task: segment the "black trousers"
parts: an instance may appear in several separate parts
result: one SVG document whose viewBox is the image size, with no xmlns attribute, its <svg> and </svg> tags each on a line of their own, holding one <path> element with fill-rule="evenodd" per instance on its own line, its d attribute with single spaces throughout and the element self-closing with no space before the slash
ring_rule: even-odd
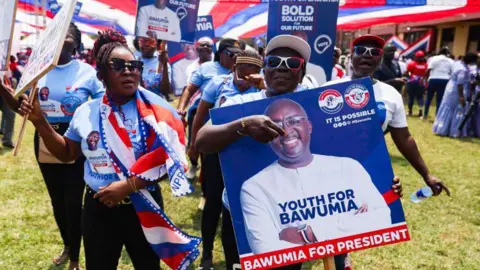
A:
<svg viewBox="0 0 480 270">
<path fill-rule="evenodd" d="M 412 81 L 414 82 L 409 82 L 406 84 L 406 88 L 408 93 L 408 105 L 409 113 L 411 113 L 415 100 L 417 100 L 419 107 L 420 110 L 422 110 L 424 105 L 424 95 L 425 89 L 423 85 L 420 81 Z"/>
<path fill-rule="evenodd" d="M 77 159 L 75 163 L 71 164 L 48 164 L 38 162 L 38 155 L 39 141 L 38 134 L 35 132 L 34 142 L 34 146 L 36 158 L 50 197 L 55 220 L 59 229 L 64 245 L 70 247 L 70 261 L 78 261 L 80 250 L 82 234 L 82 202 L 85 185 L 83 176 L 84 172 L 83 166 L 85 161 L 84 157 Z"/>
<path fill-rule="evenodd" d="M 160 260 L 147 241 L 142 230 L 141 225 L 134 208 L 132 204 L 123 204 L 110 208 L 93 198 L 94 193 L 88 188 L 85 197 L 83 221 L 84 231 L 84 243 L 86 259 L 86 268 L 89 270 L 116 270 L 120 258 L 122 249 L 124 245 L 135 269 L 146 270 L 155 270 L 160 269 Z M 151 193 L 156 202 L 163 208 L 161 191 L 157 187 L 157 191 Z"/>
<path fill-rule="evenodd" d="M 204 154 L 202 161 L 202 170 L 204 187 L 204 197 L 207 199 L 202 213 L 201 230 L 203 241 L 203 260 L 212 259 L 212 254 L 216 232 L 222 211 L 222 195 L 224 187 L 222 174 L 218 157 L 218 154 Z"/>
</svg>

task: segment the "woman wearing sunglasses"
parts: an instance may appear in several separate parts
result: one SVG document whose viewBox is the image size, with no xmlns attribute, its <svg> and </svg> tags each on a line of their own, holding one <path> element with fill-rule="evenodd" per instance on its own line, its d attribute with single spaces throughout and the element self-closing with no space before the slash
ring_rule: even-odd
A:
<svg viewBox="0 0 480 270">
<path fill-rule="evenodd" d="M 255 51 L 243 51 L 237 54 L 235 64 L 232 69 L 233 73 L 229 75 L 219 76 L 213 77 L 204 89 L 198 109 L 193 122 L 191 140 L 188 155 L 193 156 L 197 155 L 194 145 L 197 132 L 209 118 L 209 109 L 219 107 L 229 97 L 257 92 L 265 88 L 263 85 L 263 77 L 259 74 L 263 66 L 262 58 Z M 202 182 L 204 194 L 206 201 L 202 214 L 202 227 L 203 249 L 201 267 L 203 269 L 212 269 L 213 265 L 212 260 L 212 255 L 215 237 L 222 209 L 222 193 L 224 188 L 223 179 L 218 157 L 218 153 L 204 155 L 202 161 L 202 176 L 206 181 Z M 224 250 L 230 250 L 232 243 L 224 243 Z"/>
<path fill-rule="evenodd" d="M 84 164 L 86 188 L 83 225 L 86 262 L 87 269 L 116 269 L 124 245 L 136 269 L 160 269 L 160 261 L 147 240 L 132 203 L 142 189 L 148 188 L 148 192 L 143 192 L 162 208 L 162 199 L 160 190 L 156 182 L 166 170 L 162 162 L 173 153 L 178 157 L 179 162 L 173 161 L 177 166 L 187 164 L 183 145 L 184 139 L 183 126 L 174 109 L 163 99 L 139 86 L 143 63 L 136 60 L 127 45 L 125 38 L 118 32 L 109 30 L 100 33 L 93 50 L 96 58 L 98 78 L 103 82 L 106 88 L 106 95 L 101 99 L 93 100 L 81 106 L 75 113 L 68 129 L 64 136 L 57 133 L 46 121 L 40 110 L 39 102 L 35 101 L 33 106 L 24 101 L 21 108 L 22 113 L 30 113 L 29 118 L 45 141 L 47 148 L 59 159 L 66 162 L 85 156 L 87 160 Z M 157 239 L 156 233 L 152 233 L 149 237 Z"/>
<path fill-rule="evenodd" d="M 310 46 L 301 38 L 291 35 L 280 35 L 270 40 L 267 46 L 264 71 L 265 81 L 266 85 L 264 90 L 258 92 L 233 96 L 225 101 L 221 106 L 227 106 L 244 103 L 304 90 L 306 90 L 300 85 L 304 77 L 306 71 L 306 67 L 305 63 L 309 60 L 311 52 Z M 244 136 L 251 136 L 256 140 L 264 143 L 272 141 L 276 137 L 280 136 L 285 133 L 279 126 L 264 116 L 250 116 L 241 121 L 240 119 L 224 125 L 212 125 L 210 121 L 205 124 L 199 131 L 196 138 L 195 145 L 196 149 L 203 153 L 217 153 L 235 141 Z M 224 192 L 224 206 L 222 210 L 222 242 L 224 247 L 227 269 L 239 269 L 233 267 L 239 267 L 239 260 L 238 249 L 230 243 L 236 243 L 230 213 L 228 209 L 228 201 Z M 343 262 L 344 256 L 336 256 L 336 260 L 338 268 L 343 270 Z M 279 268 L 277 269 L 301 269 L 302 264 L 298 264 Z"/>
<path fill-rule="evenodd" d="M 76 25 L 71 23 L 67 33 L 58 64 L 55 68 L 44 76 L 38 83 L 38 90 L 39 107 L 37 113 L 45 115 L 44 125 L 58 133 L 63 134 L 67 129 L 77 108 L 90 98 L 95 99 L 104 96 L 104 88 L 101 82 L 97 79 L 95 69 L 79 60 L 73 60 L 72 56 L 76 54 L 81 43 L 81 34 Z M 79 269 L 78 262 L 82 235 L 81 231 L 82 199 L 85 185 L 83 179 L 84 172 L 83 168 L 84 158 L 80 157 L 66 161 L 56 158 L 45 146 L 45 139 L 38 128 L 35 133 L 34 142 L 35 155 L 50 197 L 55 219 L 60 231 L 64 246 L 62 253 L 52 261 L 57 265 L 64 264 L 70 259 L 69 269 Z M 10 95 L 12 109 L 19 110 L 20 104 Z M 19 100 L 28 99 L 24 94 Z"/>
<path fill-rule="evenodd" d="M 385 42 L 382 38 L 372 35 L 367 35 L 356 38 L 353 42 L 353 52 L 351 58 L 353 72 L 352 76 L 334 82 L 330 82 L 325 85 L 366 77 L 371 77 L 373 82 L 374 95 L 377 102 L 377 114 L 380 116 L 381 124 L 384 133 L 390 132 L 393 140 L 398 149 L 402 154 L 422 177 L 427 185 L 431 188 L 435 196 L 439 195 L 444 189 L 448 196 L 450 193 L 446 185 L 431 174 L 429 169 L 421 156 L 414 139 L 410 133 L 408 127 L 402 97 L 392 86 L 377 80 L 372 77 L 374 73 L 381 63 Z"/>
</svg>

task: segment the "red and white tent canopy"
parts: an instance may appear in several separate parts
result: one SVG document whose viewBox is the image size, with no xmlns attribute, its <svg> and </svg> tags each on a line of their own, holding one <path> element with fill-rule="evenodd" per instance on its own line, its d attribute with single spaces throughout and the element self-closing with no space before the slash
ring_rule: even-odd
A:
<svg viewBox="0 0 480 270">
<path fill-rule="evenodd" d="M 382 25 L 426 22 L 430 21 L 455 20 L 460 20 L 474 16 L 480 17 L 480 0 L 344 0 L 341 4 L 338 20 L 338 29 L 345 30 L 354 30 Z M 212 15 L 216 31 L 218 37 L 226 36 L 243 38 L 261 36 L 266 33 L 267 25 L 268 0 L 200 0 L 199 15 Z M 112 27 L 126 34 L 132 35 L 134 31 L 136 7 L 136 0 L 82 0 L 83 5 L 80 15 L 75 16 L 74 20 L 83 32 L 95 34 L 99 29 Z M 20 0 L 17 21 L 30 26 L 29 31 L 37 27 L 34 12 L 33 0 Z M 57 0 L 60 4 L 66 0 Z M 54 14 L 48 13 L 49 18 Z"/>
</svg>

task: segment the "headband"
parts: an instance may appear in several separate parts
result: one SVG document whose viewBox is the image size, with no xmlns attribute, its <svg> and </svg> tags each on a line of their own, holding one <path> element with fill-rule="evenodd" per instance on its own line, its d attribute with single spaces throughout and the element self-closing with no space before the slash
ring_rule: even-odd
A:
<svg viewBox="0 0 480 270">
<path fill-rule="evenodd" d="M 236 64 L 249 64 L 257 66 L 261 68 L 263 67 L 263 61 L 259 59 L 252 57 L 241 56 L 237 56 L 236 60 Z"/>
</svg>

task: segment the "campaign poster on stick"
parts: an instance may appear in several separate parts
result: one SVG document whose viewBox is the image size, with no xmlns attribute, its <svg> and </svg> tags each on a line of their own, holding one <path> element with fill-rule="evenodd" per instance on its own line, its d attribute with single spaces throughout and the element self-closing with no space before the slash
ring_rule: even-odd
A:
<svg viewBox="0 0 480 270">
<path fill-rule="evenodd" d="M 48 24 L 46 29 L 41 32 L 33 49 L 19 83 L 15 92 L 15 97 L 17 97 L 27 90 L 36 81 L 37 81 L 57 65 L 69 26 L 69 22 L 71 21 L 76 5 L 77 0 L 72 0 L 65 2 L 60 10 L 55 16 L 52 21 Z"/>
<path fill-rule="evenodd" d="M 328 1 L 322 0 L 299 1 L 293 0 L 270 0 L 269 5 L 267 33 L 268 41 L 279 34 L 290 34 L 295 35 L 307 41 L 311 47 L 312 51 L 310 60 L 307 64 L 307 73 L 315 78 L 319 86 L 330 80 L 333 67 L 333 54 L 335 45 L 337 20 L 339 7 L 339 0 Z"/>
<path fill-rule="evenodd" d="M 142 37 L 155 37 L 162 40 L 178 42 L 194 42 L 196 23 L 198 14 L 199 0 L 138 0 L 135 35 Z"/>
<path fill-rule="evenodd" d="M 175 95 L 180 95 L 187 84 L 187 69 L 189 65 L 198 60 L 198 56 L 195 44 L 184 42 L 179 43 L 177 42 L 168 42 L 168 51 L 170 62 L 172 69 L 173 84 L 175 91 Z M 197 21 L 195 35 L 195 41 L 198 41 L 200 38 L 207 37 L 214 41 L 215 41 L 215 36 L 213 23 L 213 19 L 211 15 L 204 16 L 198 16 Z M 211 48 L 215 53 L 215 45 Z"/>
<path fill-rule="evenodd" d="M 285 130 L 286 134 L 267 144 L 263 144 L 246 135 L 220 152 L 220 161 L 241 262 L 243 269 L 267 269 L 405 241 L 410 239 L 400 199 L 391 189 L 394 175 L 381 126 L 381 121 L 376 111 L 376 104 L 370 79 L 362 79 L 310 90 L 213 110 L 210 115 L 214 124 L 221 124 L 252 115 L 266 115 Z"/>
<path fill-rule="evenodd" d="M 13 35 L 13 31 L 15 23 L 14 19 L 15 19 L 17 0 L 0 0 L 0 17 L 2 21 L 0 25 L 0 71 L 4 71 L 7 70 L 12 42 Z"/>
</svg>

